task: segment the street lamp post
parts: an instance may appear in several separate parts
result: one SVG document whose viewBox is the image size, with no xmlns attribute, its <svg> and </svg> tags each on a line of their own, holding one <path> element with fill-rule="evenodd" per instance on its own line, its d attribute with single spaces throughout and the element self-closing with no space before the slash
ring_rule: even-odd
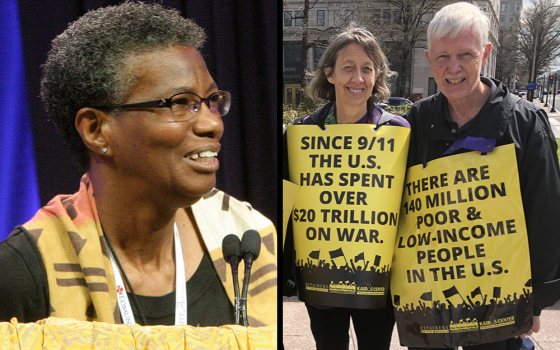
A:
<svg viewBox="0 0 560 350">
<path fill-rule="evenodd" d="M 545 86 L 544 77 L 543 80 L 541 84 L 540 98 L 540 102 L 543 103 L 544 103 L 544 84 Z"/>
<path fill-rule="evenodd" d="M 554 73 L 553 88 L 554 92 L 553 90 L 552 109 L 551 107 L 550 112 L 556 112 L 555 107 L 555 102 L 556 86 L 556 82 L 557 76 L 556 72 Z"/>
<path fill-rule="evenodd" d="M 547 88 L 546 101 L 543 107 L 548 107 L 548 96 L 550 92 L 550 82 L 549 84 L 550 80 L 548 79 L 546 79 L 547 83 Z"/>
</svg>

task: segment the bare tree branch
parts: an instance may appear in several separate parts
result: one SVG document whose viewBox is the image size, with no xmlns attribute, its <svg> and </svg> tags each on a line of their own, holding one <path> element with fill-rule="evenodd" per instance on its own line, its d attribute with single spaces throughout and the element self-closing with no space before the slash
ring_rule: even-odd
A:
<svg viewBox="0 0 560 350">
<path fill-rule="evenodd" d="M 552 61 L 560 56 L 560 28 L 557 23 L 560 23 L 560 7 L 556 5 L 554 0 L 532 0 L 531 5 L 524 9 L 520 20 L 521 27 L 517 42 L 518 47 L 523 56 L 523 64 L 526 70 L 529 74 L 529 81 L 535 81 L 535 77 L 547 71 Z M 533 64 L 535 73 L 533 76 Z"/>
<path fill-rule="evenodd" d="M 343 13 L 355 10 L 358 6 L 354 3 L 347 3 L 340 7 L 335 23 L 325 28 L 319 28 L 310 24 L 310 16 L 311 12 L 319 2 L 319 0 L 303 0 L 303 6 L 298 6 L 297 8 L 291 7 L 289 2 L 283 0 L 283 7 L 284 11 L 290 14 L 291 19 L 297 19 L 301 20 L 301 26 L 295 26 L 285 27 L 283 31 L 286 34 L 291 34 L 294 39 L 294 42 L 301 43 L 301 83 L 303 87 L 306 83 L 307 70 L 308 60 L 307 53 L 310 48 L 327 48 L 327 39 L 334 33 L 338 32 L 343 28 L 349 25 L 347 18 Z"/>
<path fill-rule="evenodd" d="M 410 73 L 412 53 L 415 49 L 425 47 L 425 35 L 429 22 L 436 11 L 452 1 L 446 0 L 367 0 L 362 2 L 360 23 L 371 31 L 382 43 L 385 53 L 390 60 L 391 69 L 401 72 L 397 78 L 397 91 L 398 96 L 410 97 Z"/>
<path fill-rule="evenodd" d="M 507 82 L 510 77 L 519 72 L 522 62 L 517 41 L 518 32 L 511 31 L 501 27 L 499 31 L 499 44 L 496 50 L 497 55 L 496 58 L 496 68 L 495 75 L 497 79 L 503 82 Z"/>
</svg>

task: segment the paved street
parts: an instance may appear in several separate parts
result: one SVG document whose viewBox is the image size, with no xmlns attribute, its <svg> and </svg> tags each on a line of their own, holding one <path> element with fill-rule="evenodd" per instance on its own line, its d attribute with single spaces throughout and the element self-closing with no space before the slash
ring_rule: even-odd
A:
<svg viewBox="0 0 560 350">
<path fill-rule="evenodd" d="M 286 350 L 294 350 L 315 349 L 315 344 L 309 326 L 309 320 L 306 309 L 304 304 L 295 298 L 287 298 L 283 297 L 283 342 Z M 544 310 L 541 316 L 541 329 L 539 333 L 535 333 L 531 338 L 535 344 L 535 350 L 560 350 L 560 301 L 557 304 Z M 548 114 L 550 122 L 556 137 L 560 138 L 560 112 L 550 113 L 551 99 L 551 95 L 549 98 L 549 107 L 543 107 L 544 103 L 537 99 L 532 100 L 535 104 L 544 108 Z M 400 346 L 396 329 L 394 329 L 391 350 L 405 350 L 408 348 Z M 350 350 L 357 350 L 357 344 L 355 336 L 352 330 L 350 332 L 351 337 Z M 560 110 L 560 96 L 556 101 L 556 108 Z"/>
</svg>

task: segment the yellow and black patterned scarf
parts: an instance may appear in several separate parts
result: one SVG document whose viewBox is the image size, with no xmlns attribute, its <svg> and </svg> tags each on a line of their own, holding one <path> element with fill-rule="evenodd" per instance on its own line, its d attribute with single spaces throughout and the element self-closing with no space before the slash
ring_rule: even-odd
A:
<svg viewBox="0 0 560 350">
<path fill-rule="evenodd" d="M 35 237 L 47 274 L 52 317 L 70 318 L 83 321 L 98 321 L 110 323 L 121 323 L 120 315 L 117 303 L 115 281 L 107 247 L 103 236 L 93 194 L 93 189 L 87 173 L 81 179 L 79 191 L 72 195 L 59 195 L 38 211 L 34 217 L 23 226 Z M 276 232 L 272 223 L 247 203 L 241 202 L 218 190 L 214 189 L 196 204 L 192 206 L 194 216 L 210 256 L 232 304 L 234 299 L 232 278 L 222 257 L 221 244 L 224 236 L 230 233 L 234 233 L 240 236 L 248 229 L 255 229 L 261 234 L 262 240 L 261 254 L 253 265 L 248 298 L 248 309 L 249 325 L 254 327 L 276 324 L 277 295 L 276 240 Z M 239 276 L 243 276 L 244 268 L 240 266 Z"/>
</svg>

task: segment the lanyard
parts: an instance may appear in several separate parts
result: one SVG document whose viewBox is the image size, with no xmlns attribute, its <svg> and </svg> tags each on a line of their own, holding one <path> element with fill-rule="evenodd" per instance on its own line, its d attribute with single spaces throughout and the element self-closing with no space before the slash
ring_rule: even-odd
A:
<svg viewBox="0 0 560 350">
<path fill-rule="evenodd" d="M 186 281 L 184 261 L 178 229 L 176 223 L 174 225 L 174 240 L 176 264 L 176 300 L 175 321 L 175 325 L 187 325 L 187 304 Z M 117 299 L 120 311 L 124 324 L 132 325 L 136 323 L 133 314 L 120 271 L 116 263 L 116 259 L 110 250 L 110 257 L 115 277 L 117 295 Z"/>
</svg>

